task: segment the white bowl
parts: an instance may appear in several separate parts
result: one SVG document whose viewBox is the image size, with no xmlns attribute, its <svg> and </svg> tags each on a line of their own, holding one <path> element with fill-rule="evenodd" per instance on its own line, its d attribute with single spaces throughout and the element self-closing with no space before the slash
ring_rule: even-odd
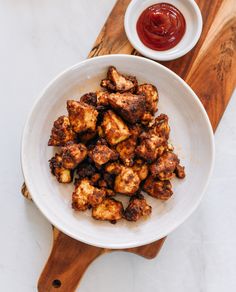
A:
<svg viewBox="0 0 236 292">
<path fill-rule="evenodd" d="M 127 9 L 125 15 L 125 19 L 124 24 L 126 33 L 129 40 L 133 47 L 139 52 L 143 55 L 147 57 L 155 60 L 166 61 L 176 59 L 184 55 L 190 51 L 196 44 L 200 37 L 202 29 L 202 18 L 200 10 L 198 6 L 194 0 L 170 0 L 166 1 L 156 0 L 132 0 Z M 142 12 L 147 8 L 152 5 L 165 2 L 171 4 L 178 8 L 183 15 L 185 19 L 186 23 L 186 30 L 184 35 L 180 42 L 174 47 L 168 50 L 163 51 L 159 51 L 153 50 L 144 45 L 141 41 L 137 33 L 136 26 L 137 21 Z"/>
<path fill-rule="evenodd" d="M 185 221 L 198 205 L 206 188 L 213 167 L 214 153 L 213 133 L 208 117 L 201 103 L 195 94 L 187 84 L 173 72 L 161 65 L 141 57 L 125 55 L 107 55 L 86 60 L 68 69 L 58 76 L 46 87 L 33 107 L 25 126 L 22 143 L 22 166 L 26 184 L 36 205 L 51 223 L 66 234 L 76 239 L 89 244 L 107 248 L 128 248 L 147 244 L 165 236 Z M 147 195 L 147 199 L 153 208 L 152 215 L 148 218 L 134 223 L 123 220 L 114 225 L 107 222 L 97 221 L 91 218 L 90 211 L 82 212 L 74 212 L 71 207 L 71 195 L 73 191 L 73 184 L 65 185 L 59 184 L 49 170 L 48 160 L 52 157 L 55 151 L 53 147 L 48 147 L 47 144 L 53 122 L 59 115 L 66 114 L 66 100 L 73 98 L 77 99 L 86 92 L 97 90 L 100 79 L 105 76 L 108 65 L 115 65 L 121 72 L 136 76 L 140 82 L 150 82 L 158 87 L 160 98 L 158 114 L 165 113 L 169 115 L 171 130 L 171 138 L 182 163 L 186 168 L 187 177 L 183 180 L 176 179 L 173 183 L 174 193 L 173 197 L 166 202 L 162 202 Z"/>
</svg>

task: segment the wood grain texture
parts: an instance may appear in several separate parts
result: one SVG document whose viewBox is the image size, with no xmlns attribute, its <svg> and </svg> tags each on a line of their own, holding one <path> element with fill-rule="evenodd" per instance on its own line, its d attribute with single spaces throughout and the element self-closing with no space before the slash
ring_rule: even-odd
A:
<svg viewBox="0 0 236 292">
<path fill-rule="evenodd" d="M 89 58 L 102 55 L 109 54 L 131 54 L 135 51 L 129 42 L 126 36 L 123 23 L 124 21 L 124 15 L 127 7 L 131 0 L 118 0 L 115 5 L 101 31 L 91 51 L 88 56 Z"/>
<path fill-rule="evenodd" d="M 193 60 L 184 79 L 189 84 L 199 97 L 207 112 L 211 122 L 214 131 L 215 131 L 227 106 L 236 84 L 236 4 L 235 0 L 227 0 L 222 1 L 221 5 L 217 12 L 206 36 L 205 41 L 201 47 L 199 48 L 197 56 Z"/>
<path fill-rule="evenodd" d="M 207 112 L 214 130 L 216 130 L 218 124 L 225 110 L 236 83 L 236 74 L 235 70 L 236 60 L 236 9 L 235 0 L 213 0 L 209 1 L 199 0 L 197 2 L 202 12 L 204 25 L 202 34 L 198 43 L 192 51 L 181 58 L 173 61 L 162 63 L 180 76 L 192 87 L 199 97 Z M 40 278 L 38 284 L 39 291 L 74 291 L 88 265 L 99 256 L 113 250 L 108 250 L 91 246 L 77 241 L 67 236 L 54 227 L 54 241 L 51 254 Z M 126 9 L 131 0 L 118 0 L 96 41 L 95 44 L 88 57 L 92 57 L 107 54 L 114 54 L 119 53 L 139 55 L 129 43 L 125 34 L 123 23 L 124 15 Z M 165 240 L 165 238 L 151 244 L 131 249 L 126 249 L 125 251 L 134 253 L 149 259 L 155 257 L 161 248 Z M 22 192 L 26 197 L 30 197 L 26 187 L 22 187 Z"/>
</svg>

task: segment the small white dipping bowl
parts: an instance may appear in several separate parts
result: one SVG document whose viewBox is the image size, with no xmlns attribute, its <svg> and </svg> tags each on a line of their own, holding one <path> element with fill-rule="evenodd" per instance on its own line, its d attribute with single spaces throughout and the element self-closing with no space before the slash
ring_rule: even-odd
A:
<svg viewBox="0 0 236 292">
<path fill-rule="evenodd" d="M 178 58 L 184 55 L 190 51 L 196 44 L 200 37 L 202 30 L 202 18 L 200 10 L 198 6 L 194 0 L 170 0 L 166 1 L 164 0 L 133 0 L 129 5 L 126 11 L 124 23 L 127 36 L 130 42 L 135 49 L 143 55 L 151 59 L 163 61 L 173 60 Z M 180 42 L 174 47 L 168 50 L 163 51 L 159 51 L 153 50 L 144 45 L 140 39 L 137 32 L 136 27 L 137 22 L 142 12 L 147 8 L 158 3 L 167 3 L 172 5 L 176 7 L 183 15 L 185 19 L 186 23 L 186 30 L 184 35 Z"/>
</svg>

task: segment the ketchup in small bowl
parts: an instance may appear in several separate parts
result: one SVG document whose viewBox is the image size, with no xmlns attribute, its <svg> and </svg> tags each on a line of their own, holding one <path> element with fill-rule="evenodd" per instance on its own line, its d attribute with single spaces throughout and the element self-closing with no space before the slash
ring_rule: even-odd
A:
<svg viewBox="0 0 236 292">
<path fill-rule="evenodd" d="M 179 43 L 183 36 L 185 32 L 186 28 L 186 24 L 185 19 L 182 13 L 174 6 L 170 4 L 166 3 L 159 3 L 149 7 L 143 11 L 138 20 L 136 27 L 138 35 L 143 44 L 149 48 L 157 51 L 161 51 L 168 50 L 174 47 Z"/>
</svg>

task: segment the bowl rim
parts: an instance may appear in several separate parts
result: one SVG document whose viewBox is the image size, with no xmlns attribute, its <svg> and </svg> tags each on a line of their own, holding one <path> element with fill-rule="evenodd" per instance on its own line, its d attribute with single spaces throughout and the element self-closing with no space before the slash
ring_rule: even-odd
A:
<svg viewBox="0 0 236 292">
<path fill-rule="evenodd" d="M 147 59 L 143 57 L 123 54 L 113 54 L 109 55 L 99 56 L 84 60 L 71 66 L 60 73 L 47 84 L 35 100 L 26 120 L 22 135 L 21 148 L 21 166 L 26 185 L 31 195 L 34 202 L 40 211 L 49 222 L 58 229 L 67 235 L 77 240 L 85 243 L 91 245 L 103 248 L 118 249 L 123 249 L 136 247 L 146 245 L 165 237 L 182 224 L 193 213 L 200 203 L 208 185 L 214 168 L 215 152 L 215 148 L 213 131 L 210 122 L 209 118 L 200 100 L 188 84 L 174 72 L 162 65 L 152 60 Z M 62 227 L 57 224 L 57 220 L 54 220 L 54 217 L 50 218 L 50 212 L 42 206 L 38 199 L 40 196 L 35 195 L 36 191 L 33 184 L 30 181 L 29 171 L 27 171 L 27 165 L 23 158 L 27 142 L 27 136 L 29 128 L 29 123 L 36 108 L 41 99 L 52 84 L 69 72 L 87 63 L 92 62 L 96 59 L 105 59 L 108 58 L 115 58 L 123 60 L 126 59 L 140 59 L 145 62 L 152 64 L 167 71 L 171 75 L 177 79 L 188 91 L 190 91 L 192 96 L 195 100 L 199 107 L 199 109 L 202 113 L 206 123 L 207 129 L 210 139 L 210 147 L 211 153 L 209 171 L 201 194 L 196 202 L 177 223 L 172 225 L 167 231 L 162 233 L 158 238 L 154 236 L 153 237 L 135 242 L 120 244 L 111 243 L 105 244 L 98 242 L 93 242 L 89 240 L 81 234 L 75 234 Z"/>
<path fill-rule="evenodd" d="M 124 22 L 124 26 L 127 37 L 131 44 L 138 52 L 142 54 L 142 55 L 154 60 L 163 61 L 167 61 L 174 60 L 183 56 L 193 49 L 192 48 L 197 44 L 197 43 L 201 35 L 202 31 L 203 24 L 202 15 L 200 10 L 197 4 L 194 0 L 185 0 L 183 1 L 187 1 L 183 3 L 189 2 L 192 6 L 197 17 L 197 26 L 196 33 L 194 37 L 183 49 L 179 50 L 174 53 L 170 54 L 165 54 L 170 50 L 162 51 L 158 51 L 152 50 L 149 48 L 147 48 L 143 43 L 141 47 L 133 36 L 133 33 L 130 24 L 130 17 L 133 12 L 136 3 L 144 0 L 132 0 L 128 6 L 128 7 L 125 13 Z M 146 8 L 150 6 L 152 4 L 147 4 L 153 0 L 148 0 L 147 3 Z M 168 1 L 159 1 L 162 2 L 168 3 Z"/>
</svg>

